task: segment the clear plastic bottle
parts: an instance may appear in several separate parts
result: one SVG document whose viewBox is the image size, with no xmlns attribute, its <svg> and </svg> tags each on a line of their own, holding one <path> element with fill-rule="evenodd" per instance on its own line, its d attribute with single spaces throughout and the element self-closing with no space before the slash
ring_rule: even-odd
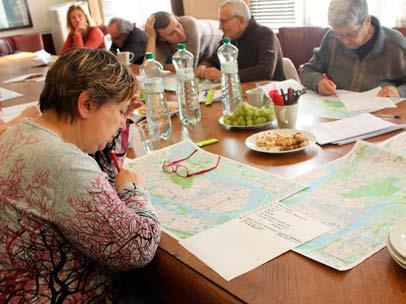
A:
<svg viewBox="0 0 406 304">
<path fill-rule="evenodd" d="M 141 76 L 142 76 L 145 89 L 145 97 L 147 122 L 151 132 L 161 139 L 167 139 L 170 137 L 172 128 L 171 125 L 171 120 L 163 88 L 162 79 L 162 72 L 163 68 L 161 64 L 154 60 L 152 53 L 148 52 L 146 55 L 146 61 L 141 65 L 140 70 Z"/>
<path fill-rule="evenodd" d="M 177 76 L 177 95 L 179 106 L 180 119 L 183 125 L 195 125 L 199 123 L 201 119 L 200 105 L 199 104 L 197 87 L 195 83 L 195 76 L 193 70 L 193 66 L 194 58 L 193 54 L 186 50 L 184 43 L 179 43 L 177 52 L 173 56 L 172 61 L 175 67 Z"/>
<path fill-rule="evenodd" d="M 238 71 L 238 49 L 230 43 L 230 38 L 223 38 L 223 45 L 218 49 L 217 54 L 220 62 L 221 68 L 221 82 L 222 94 L 223 114 L 228 114 L 233 112 L 242 101 L 242 97 L 240 81 Z"/>
</svg>

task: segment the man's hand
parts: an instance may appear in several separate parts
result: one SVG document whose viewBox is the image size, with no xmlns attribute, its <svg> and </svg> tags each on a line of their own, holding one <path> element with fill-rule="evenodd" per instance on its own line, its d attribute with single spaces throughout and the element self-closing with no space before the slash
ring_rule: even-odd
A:
<svg viewBox="0 0 406 304">
<path fill-rule="evenodd" d="M 221 71 L 216 68 L 212 67 L 210 68 L 206 68 L 203 73 L 204 77 L 209 80 L 215 82 L 219 82 L 221 79 Z"/>
<path fill-rule="evenodd" d="M 153 15 L 151 15 L 147 20 L 145 24 L 145 32 L 147 33 L 148 37 L 148 38 L 155 39 L 156 39 L 157 34 L 154 28 L 155 20 L 155 16 Z"/>
<path fill-rule="evenodd" d="M 195 72 L 195 76 L 199 78 L 204 78 L 204 72 L 207 67 L 204 65 L 200 65 L 196 67 Z"/>
<path fill-rule="evenodd" d="M 133 96 L 131 99 L 126 111 L 124 115 L 126 116 L 124 117 L 128 117 L 134 110 L 143 106 L 143 103 L 139 101 L 139 97 L 137 96 Z"/>
<path fill-rule="evenodd" d="M 378 96 L 381 97 L 391 97 L 398 98 L 400 97 L 400 93 L 396 87 L 394 86 L 385 86 L 378 92 Z"/>
<path fill-rule="evenodd" d="M 334 95 L 336 95 L 336 85 L 333 81 L 329 80 L 322 78 L 324 79 L 321 79 L 317 86 L 318 92 L 321 95 L 329 96 Z"/>
</svg>

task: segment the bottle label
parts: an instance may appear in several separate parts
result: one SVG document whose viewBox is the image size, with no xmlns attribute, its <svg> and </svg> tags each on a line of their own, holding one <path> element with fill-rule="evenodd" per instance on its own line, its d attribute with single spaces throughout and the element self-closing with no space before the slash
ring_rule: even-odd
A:
<svg viewBox="0 0 406 304">
<path fill-rule="evenodd" d="M 162 93 L 163 91 L 163 89 L 162 78 L 158 77 L 154 77 L 156 78 L 150 78 L 146 79 L 144 83 L 145 89 L 145 93 L 148 94 Z"/>
<path fill-rule="evenodd" d="M 221 72 L 227 74 L 233 74 L 238 73 L 238 67 L 237 62 L 233 61 L 232 62 L 228 62 L 224 63 L 221 64 Z"/>
<path fill-rule="evenodd" d="M 178 80 L 185 81 L 189 80 L 193 80 L 195 76 L 193 70 L 193 68 L 182 68 L 177 71 L 177 76 Z"/>
</svg>

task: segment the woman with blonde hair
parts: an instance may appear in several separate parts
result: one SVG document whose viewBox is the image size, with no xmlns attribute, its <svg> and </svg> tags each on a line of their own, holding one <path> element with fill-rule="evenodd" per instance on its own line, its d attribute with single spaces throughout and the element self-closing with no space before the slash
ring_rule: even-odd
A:
<svg viewBox="0 0 406 304">
<path fill-rule="evenodd" d="M 106 48 L 104 40 L 104 35 L 102 31 L 97 27 L 93 27 L 91 19 L 79 5 L 71 5 L 68 10 L 67 15 L 67 24 L 70 31 L 61 52 L 62 54 L 73 48 Z"/>
</svg>

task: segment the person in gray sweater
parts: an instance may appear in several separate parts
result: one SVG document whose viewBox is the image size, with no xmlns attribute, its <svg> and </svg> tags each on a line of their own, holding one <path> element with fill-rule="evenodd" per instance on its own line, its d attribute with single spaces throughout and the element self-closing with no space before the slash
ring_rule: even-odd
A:
<svg viewBox="0 0 406 304">
<path fill-rule="evenodd" d="M 156 60 L 163 64 L 172 64 L 172 56 L 176 51 L 177 43 L 185 43 L 187 50 L 191 52 L 194 56 L 194 67 L 204 59 L 212 55 L 216 51 L 218 44 L 222 37 L 222 33 L 218 28 L 218 22 L 214 20 L 197 19 L 190 16 L 184 16 L 178 17 L 166 12 L 161 11 L 151 15 L 145 25 L 145 30 L 148 36 L 148 40 L 146 52 L 154 52 Z M 170 65 L 165 68 L 171 69 Z"/>
<path fill-rule="evenodd" d="M 326 33 L 322 40 L 320 48 L 316 50 L 309 62 L 305 64 L 301 73 L 302 83 L 308 88 L 316 91 L 322 95 L 334 95 L 337 89 L 342 89 L 354 91 L 366 91 L 381 86 L 378 96 L 391 97 L 406 97 L 406 39 L 400 32 L 381 26 L 377 18 L 369 15 L 366 0 L 331 0 L 329 7 L 328 20 L 333 29 Z"/>
</svg>

